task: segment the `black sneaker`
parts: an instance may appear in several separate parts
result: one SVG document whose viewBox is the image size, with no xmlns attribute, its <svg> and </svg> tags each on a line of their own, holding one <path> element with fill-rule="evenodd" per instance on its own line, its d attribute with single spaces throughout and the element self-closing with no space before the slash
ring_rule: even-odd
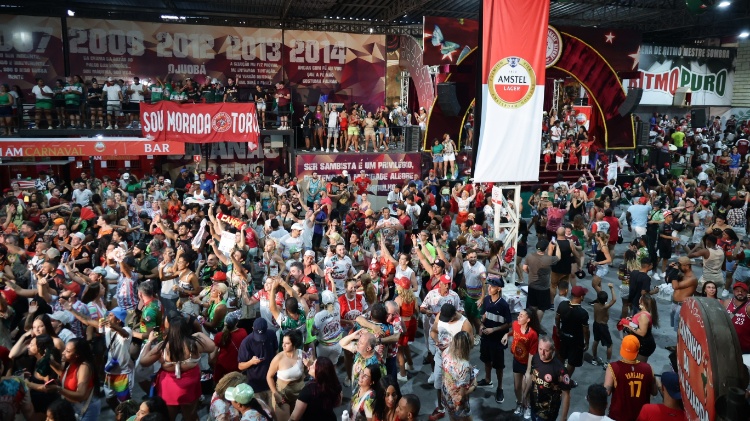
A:
<svg viewBox="0 0 750 421">
<path fill-rule="evenodd" d="M 477 382 L 477 386 L 480 387 L 489 387 L 493 386 L 493 383 L 490 379 L 489 383 L 486 379 L 481 379 L 481 380 Z"/>
<path fill-rule="evenodd" d="M 498 388 L 496 391 L 495 398 L 496 403 L 498 403 L 499 404 L 504 402 L 504 393 L 502 388 Z"/>
</svg>

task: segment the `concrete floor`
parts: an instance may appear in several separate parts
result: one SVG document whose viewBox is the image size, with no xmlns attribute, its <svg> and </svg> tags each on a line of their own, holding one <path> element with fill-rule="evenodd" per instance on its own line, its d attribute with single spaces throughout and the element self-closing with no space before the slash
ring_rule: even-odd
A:
<svg viewBox="0 0 750 421">
<path fill-rule="evenodd" d="M 503 378 L 503 387 L 505 395 L 505 403 L 497 404 L 494 400 L 495 387 L 479 388 L 471 395 L 470 403 L 474 420 L 522 420 L 523 418 L 514 415 L 515 399 L 513 390 L 512 359 L 510 352 L 506 352 L 506 367 Z M 413 393 L 419 396 L 422 407 L 419 419 L 426 420 L 436 405 L 436 392 L 432 385 L 427 383 L 431 367 L 421 365 L 426 350 L 421 329 L 417 334 L 417 339 L 412 346 L 412 352 L 414 356 L 415 370 L 409 373 L 409 380 L 401 385 L 402 394 Z M 668 352 L 664 347 L 676 344 L 676 333 L 669 325 L 669 304 L 662 300 L 656 300 L 662 327 L 652 330 L 658 347 L 649 360 L 656 374 L 669 370 Z M 584 365 L 576 370 L 573 377 L 580 385 L 571 391 L 570 413 L 578 411 L 586 411 L 588 407 L 585 397 L 588 386 L 595 383 L 603 383 L 604 371 L 602 367 L 591 365 L 591 349 L 586 353 Z M 620 334 L 615 327 L 620 315 L 621 307 L 619 283 L 617 276 L 617 267 L 622 261 L 622 256 L 634 235 L 624 230 L 624 243 L 615 247 L 615 265 L 604 278 L 603 285 L 612 282 L 618 295 L 618 301 L 610 310 L 610 329 L 614 342 L 612 360 L 619 359 Z M 484 366 L 479 359 L 478 347 L 472 351 L 471 362 L 480 370 L 479 379 L 484 377 Z M 544 329 L 551 334 L 554 321 L 554 313 L 550 310 L 545 315 L 542 322 Z M 591 275 L 577 283 L 589 289 L 585 302 L 595 299 L 591 283 Z M 338 415 L 350 405 L 351 389 L 344 388 L 344 404 L 336 410 Z M 114 420 L 114 414 L 110 409 L 103 409 L 100 421 Z M 534 250 L 536 236 L 532 233 L 529 239 L 529 250 Z M 593 307 L 584 303 L 583 308 L 589 310 L 590 322 L 593 322 Z M 204 406 L 199 413 L 201 421 L 207 419 L 207 411 Z M 606 359 L 606 350 L 600 346 L 598 354 L 602 359 Z M 696 276 L 700 277 L 701 269 L 700 265 L 695 265 Z M 343 365 L 339 365 L 342 374 L 339 379 L 344 380 Z M 660 402 L 661 398 L 657 396 L 651 402 Z M 493 383 L 497 384 L 496 376 L 493 372 Z M 135 393 L 136 397 L 143 393 Z"/>
</svg>

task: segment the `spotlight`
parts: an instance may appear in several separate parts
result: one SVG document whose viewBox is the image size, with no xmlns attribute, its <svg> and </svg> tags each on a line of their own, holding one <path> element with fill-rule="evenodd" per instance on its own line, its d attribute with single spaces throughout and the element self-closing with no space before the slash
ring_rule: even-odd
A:
<svg viewBox="0 0 750 421">
<path fill-rule="evenodd" d="M 731 5 L 731 2 L 729 1 L 723 1 L 718 4 L 719 9 L 720 8 L 725 8 Z"/>
<path fill-rule="evenodd" d="M 739 34 L 739 38 L 748 38 L 749 35 L 750 37 L 750 32 L 746 31 L 744 31 Z"/>
<path fill-rule="evenodd" d="M 67 15 L 70 17 L 74 17 L 75 16 L 75 12 L 72 10 L 68 9 L 67 11 Z"/>
</svg>

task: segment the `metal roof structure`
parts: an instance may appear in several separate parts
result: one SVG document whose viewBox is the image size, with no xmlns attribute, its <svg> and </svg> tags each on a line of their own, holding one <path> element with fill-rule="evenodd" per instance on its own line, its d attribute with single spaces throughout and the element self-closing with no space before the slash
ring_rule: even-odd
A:
<svg viewBox="0 0 750 421">
<path fill-rule="evenodd" d="M 365 32 L 421 35 L 422 16 L 435 16 L 477 19 L 481 0 L 208 0 L 1 0 L 0 7 L 1 13 L 58 16 L 67 16 L 68 10 L 75 12 L 75 16 L 80 17 L 152 21 L 165 21 L 164 16 L 172 22 L 212 25 L 224 25 L 352 32 Z M 702 43 L 711 38 L 718 39 L 736 37 L 741 31 L 750 31 L 750 0 L 731 0 L 727 7 L 719 7 L 720 0 L 703 0 L 715 5 L 703 14 L 697 15 L 688 10 L 684 0 L 551 0 L 550 23 L 559 26 L 579 26 L 613 28 L 626 28 L 641 31 L 645 42 L 673 43 Z"/>
</svg>

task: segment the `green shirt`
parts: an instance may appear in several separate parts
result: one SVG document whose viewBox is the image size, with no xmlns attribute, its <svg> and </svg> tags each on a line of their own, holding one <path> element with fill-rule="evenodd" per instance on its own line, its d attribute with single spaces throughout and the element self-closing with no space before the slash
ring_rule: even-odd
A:
<svg viewBox="0 0 750 421">
<path fill-rule="evenodd" d="M 64 97 L 66 105 L 74 106 L 78 106 L 80 103 L 81 95 L 83 91 L 81 84 L 78 83 L 74 84 L 69 84 L 65 86 L 64 91 Z"/>
<path fill-rule="evenodd" d="M 154 84 L 150 86 L 151 98 L 151 103 L 156 103 L 164 99 L 165 88 L 158 84 Z"/>
<path fill-rule="evenodd" d="M 147 333 L 149 328 L 158 331 L 160 326 L 161 326 L 163 310 L 161 304 L 158 299 L 155 298 L 143 307 L 141 316 L 140 327 L 140 333 Z"/>
<path fill-rule="evenodd" d="M 216 101 L 216 93 L 215 89 L 209 88 L 202 90 L 201 94 L 201 98 L 205 99 L 205 103 L 215 103 Z"/>
</svg>

